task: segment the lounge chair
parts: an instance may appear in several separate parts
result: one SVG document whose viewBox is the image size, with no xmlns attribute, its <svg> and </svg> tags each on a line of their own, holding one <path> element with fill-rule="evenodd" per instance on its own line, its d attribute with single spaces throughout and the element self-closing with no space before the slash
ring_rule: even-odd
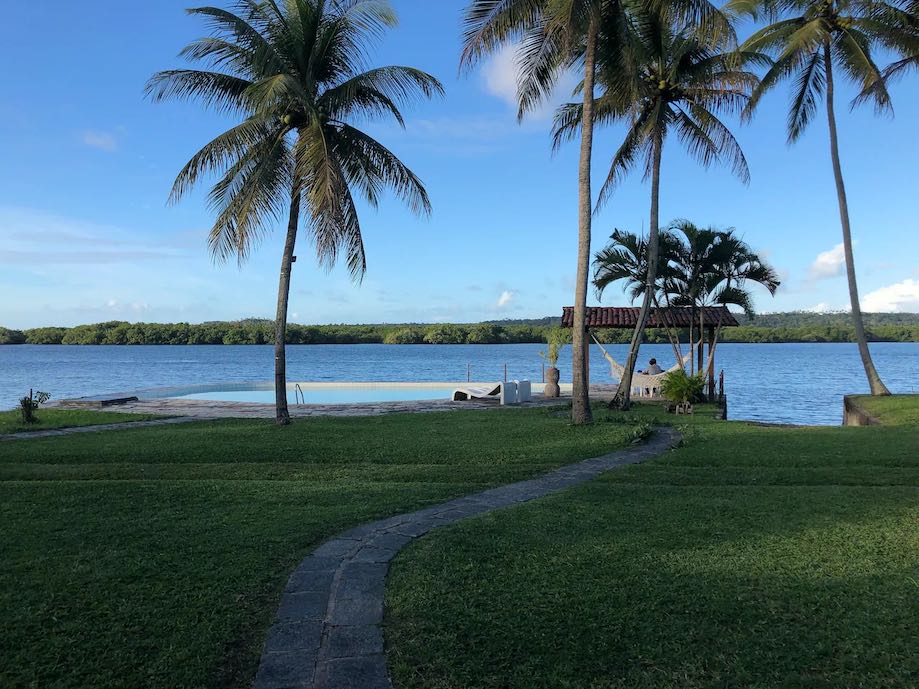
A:
<svg viewBox="0 0 919 689">
<path fill-rule="evenodd" d="M 464 401 L 476 399 L 498 399 L 501 405 L 517 404 L 517 385 L 513 382 L 506 382 L 485 386 L 476 386 L 454 389 L 452 396 L 452 401 Z"/>
</svg>

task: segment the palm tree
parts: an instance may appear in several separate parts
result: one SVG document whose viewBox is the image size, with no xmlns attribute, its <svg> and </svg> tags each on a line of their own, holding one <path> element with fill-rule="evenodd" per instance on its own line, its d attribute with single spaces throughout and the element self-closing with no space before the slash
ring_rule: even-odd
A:
<svg viewBox="0 0 919 689">
<path fill-rule="evenodd" d="M 594 260 L 593 284 L 599 300 L 607 288 L 617 282 L 624 282 L 623 290 L 627 292 L 631 304 L 645 294 L 647 287 L 648 261 L 648 241 L 644 236 L 617 229 L 611 235 L 609 244 L 596 253 Z M 681 249 L 676 237 L 667 230 L 662 230 L 659 235 L 658 265 L 654 271 L 658 282 L 651 297 L 654 307 L 666 316 L 667 312 L 661 310 L 660 302 L 662 298 L 669 307 L 669 294 L 662 288 L 672 273 L 671 262 L 676 260 Z M 668 333 L 678 361 L 682 359 L 679 347 L 678 335 L 668 325 Z"/>
<path fill-rule="evenodd" d="M 419 96 L 429 97 L 444 92 L 436 78 L 413 68 L 398 66 L 367 68 L 365 56 L 375 40 L 396 23 L 395 14 L 384 0 L 287 0 L 279 5 L 273 0 L 238 0 L 232 11 L 209 6 L 188 11 L 205 19 L 213 35 L 188 44 L 180 56 L 205 65 L 205 69 L 179 69 L 156 73 L 145 87 L 152 100 L 196 99 L 217 111 L 239 115 L 243 120 L 205 145 L 182 169 L 173 186 L 170 201 L 178 201 L 208 172 L 220 175 L 208 198 L 217 216 L 209 236 L 209 248 L 215 260 L 224 261 L 234 254 L 241 263 L 274 223 L 287 216 L 287 230 L 281 264 L 275 326 L 275 383 L 277 424 L 288 424 L 285 345 L 290 277 L 301 214 L 307 224 L 321 265 L 329 269 L 343 252 L 352 278 L 360 282 L 367 268 L 355 194 L 375 207 L 383 190 L 390 188 L 416 213 L 430 214 L 429 198 L 419 178 L 388 149 L 352 124 L 353 120 L 389 116 L 403 124 L 399 107 Z"/>
<path fill-rule="evenodd" d="M 627 113 L 629 128 L 622 144 L 613 157 L 607 179 L 601 191 L 598 206 L 608 198 L 619 181 L 642 159 L 646 175 L 651 177 L 651 195 L 646 288 L 617 397 L 622 408 L 627 409 L 630 403 L 631 379 L 650 309 L 658 265 L 660 176 L 664 144 L 668 134 L 675 131 L 690 153 L 704 166 L 721 161 L 727 161 L 742 181 L 748 182 L 749 174 L 746 161 L 738 143 L 717 115 L 741 110 L 758 80 L 754 74 L 743 69 L 745 64 L 763 59 L 752 53 L 721 53 L 711 37 L 674 27 L 672 19 L 648 12 L 633 19 L 635 39 L 631 47 L 636 68 L 632 84 L 624 87 L 619 73 L 600 72 L 599 79 L 606 91 L 595 103 L 594 116 L 598 124 L 619 120 Z M 556 117 L 555 136 L 556 145 L 568 138 L 579 128 L 583 115 L 583 105 L 570 104 L 560 109 Z"/>
<path fill-rule="evenodd" d="M 592 152 L 594 87 L 597 48 L 602 38 L 611 53 L 622 51 L 622 7 L 619 0 L 471 0 L 464 19 L 465 31 L 461 65 L 469 67 L 505 45 L 520 44 L 518 66 L 520 70 L 518 89 L 519 119 L 550 95 L 561 73 L 579 65 L 583 71 L 583 101 L 581 146 L 578 170 L 578 246 L 572 338 L 572 420 L 575 425 L 592 422 L 588 391 L 588 381 L 585 354 L 585 318 L 590 256 L 592 194 L 590 173 Z"/>
<path fill-rule="evenodd" d="M 584 75 L 579 87 L 582 100 L 579 111 L 580 151 L 578 170 L 578 243 L 575 296 L 572 329 L 572 420 L 576 425 L 592 421 L 588 390 L 585 317 L 589 274 L 592 214 L 591 167 L 594 122 L 595 82 L 598 69 L 602 65 L 609 81 L 627 82 L 631 67 L 629 57 L 629 17 L 633 6 L 625 0 L 471 0 L 464 18 L 465 30 L 461 65 L 469 67 L 503 46 L 519 44 L 518 118 L 548 98 L 562 73 L 574 68 Z M 675 17 L 696 22 L 716 37 L 730 32 L 729 24 L 708 0 L 668 0 L 668 9 Z"/>
<path fill-rule="evenodd" d="M 699 315 L 698 367 L 702 373 L 702 335 L 706 325 L 714 326 L 714 338 L 711 344 L 710 358 L 719 340 L 723 324 L 720 320 L 713 324 L 704 322 L 704 309 L 709 306 L 740 307 L 749 317 L 754 315 L 754 300 L 747 284 L 759 284 L 773 296 L 781 283 L 776 271 L 745 242 L 736 235 L 734 228 L 719 230 L 712 228 L 700 228 L 685 219 L 672 223 L 668 231 L 677 239 L 678 248 L 673 254 L 668 277 L 663 283 L 663 291 L 670 295 L 670 302 L 675 305 L 692 307 L 694 316 L 691 320 L 690 343 L 694 342 L 693 331 L 695 315 Z"/>
<path fill-rule="evenodd" d="M 859 351 L 872 395 L 890 395 L 876 370 L 868 347 L 858 294 L 847 197 L 840 161 L 834 97 L 835 82 L 834 65 L 859 86 L 863 95 L 855 101 L 872 100 L 878 111 L 891 109 L 891 101 L 881 71 L 873 57 L 873 48 L 881 47 L 901 53 L 916 45 L 917 35 L 909 26 L 909 16 L 895 5 L 878 0 L 765 0 L 759 7 L 750 0 L 733 0 L 728 7 L 736 12 L 757 16 L 759 10 L 775 22 L 752 34 L 741 47 L 745 50 L 763 51 L 776 55 L 776 60 L 755 90 L 743 114 L 749 120 L 765 92 L 786 78 L 793 79 L 793 94 L 788 116 L 788 142 L 793 143 L 802 135 L 817 109 L 820 96 L 825 96 L 829 132 L 831 160 L 836 185 L 852 314 Z"/>
</svg>

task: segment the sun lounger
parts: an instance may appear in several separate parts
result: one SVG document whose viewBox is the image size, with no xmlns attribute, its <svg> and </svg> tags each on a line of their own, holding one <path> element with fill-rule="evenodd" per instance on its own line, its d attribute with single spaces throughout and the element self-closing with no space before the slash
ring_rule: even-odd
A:
<svg viewBox="0 0 919 689">
<path fill-rule="evenodd" d="M 506 382 L 485 386 L 475 386 L 460 388 L 454 390 L 452 396 L 453 401 L 464 401 L 476 399 L 498 399 L 501 405 L 517 404 L 517 385 L 512 382 Z"/>
</svg>

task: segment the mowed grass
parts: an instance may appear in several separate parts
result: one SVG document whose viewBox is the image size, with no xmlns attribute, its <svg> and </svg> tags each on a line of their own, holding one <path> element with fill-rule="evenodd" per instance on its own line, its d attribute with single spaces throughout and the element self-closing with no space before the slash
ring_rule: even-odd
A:
<svg viewBox="0 0 919 689">
<path fill-rule="evenodd" d="M 548 410 L 505 409 L 351 419 L 308 419 L 282 429 L 264 421 L 220 421 L 0 443 L 0 687 L 152 688 L 245 687 L 251 684 L 263 640 L 289 572 L 316 544 L 350 526 L 537 474 L 559 465 L 612 450 L 624 443 L 630 426 L 611 423 L 578 429 Z"/>
<path fill-rule="evenodd" d="M 861 428 L 767 428 L 697 417 L 685 420 L 686 445 L 652 462 L 618 470 L 559 495 L 466 521 L 415 542 L 396 559 L 388 581 L 386 633 L 391 671 L 398 689 L 617 689 L 914 688 L 919 682 L 919 427 L 907 425 Z"/>
<path fill-rule="evenodd" d="M 866 395 L 855 397 L 856 403 L 881 422 L 885 424 L 919 424 L 919 395 L 895 395 L 880 397 Z"/>
<path fill-rule="evenodd" d="M 68 410 L 52 408 L 40 408 L 36 413 L 37 422 L 28 424 L 22 421 L 21 412 L 17 409 L 6 411 L 0 411 L 0 435 L 14 433 L 27 432 L 103 424 L 150 420 L 160 417 L 144 414 L 133 414 L 88 410 Z"/>
</svg>

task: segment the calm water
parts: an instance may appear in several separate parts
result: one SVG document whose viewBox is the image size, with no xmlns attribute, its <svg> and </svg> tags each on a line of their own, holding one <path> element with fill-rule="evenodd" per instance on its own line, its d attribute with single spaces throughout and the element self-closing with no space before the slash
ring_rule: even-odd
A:
<svg viewBox="0 0 919 689">
<path fill-rule="evenodd" d="M 57 399 L 151 387 L 239 381 L 268 381 L 273 375 L 273 354 L 271 346 L 17 346 L 0 346 L 0 408 L 10 408 L 30 387 L 50 392 Z M 721 344 L 717 351 L 717 366 L 725 371 L 731 418 L 793 423 L 840 424 L 843 394 L 868 391 L 854 344 Z M 509 378 L 541 379 L 542 364 L 539 344 L 515 345 L 325 345 L 288 347 L 288 378 L 293 381 L 465 381 L 469 365 L 473 381 L 501 380 L 506 365 Z M 893 392 L 919 392 L 919 343 L 880 343 L 871 345 L 877 367 Z M 645 345 L 640 353 L 642 364 L 655 355 L 666 369 L 674 362 L 670 345 Z M 592 381 L 612 382 L 607 363 L 594 345 L 591 363 Z M 570 382 L 570 348 L 565 347 L 559 364 L 563 382 Z M 627 346 L 614 344 L 607 349 L 620 361 L 624 360 Z"/>
</svg>

